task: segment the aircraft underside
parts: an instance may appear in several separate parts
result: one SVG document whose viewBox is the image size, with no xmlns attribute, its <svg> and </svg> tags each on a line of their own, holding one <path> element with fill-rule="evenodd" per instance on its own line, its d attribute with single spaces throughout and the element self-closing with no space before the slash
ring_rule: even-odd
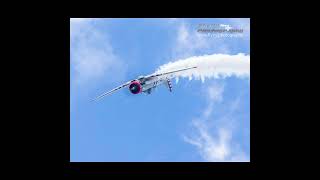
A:
<svg viewBox="0 0 320 180">
<path fill-rule="evenodd" d="M 172 92 L 172 88 L 171 81 L 167 78 L 168 79 L 158 81 L 150 82 L 146 82 L 146 83 L 142 85 L 142 92 L 146 93 L 147 94 L 151 94 L 152 91 L 158 86 L 162 84 L 163 84 L 168 88 L 170 92 Z"/>
<path fill-rule="evenodd" d="M 163 82 L 157 81 L 153 81 L 155 82 L 146 82 L 143 84 L 142 85 L 142 92 L 143 92 L 147 94 L 151 94 L 151 93 L 153 90 L 154 89 Z"/>
</svg>

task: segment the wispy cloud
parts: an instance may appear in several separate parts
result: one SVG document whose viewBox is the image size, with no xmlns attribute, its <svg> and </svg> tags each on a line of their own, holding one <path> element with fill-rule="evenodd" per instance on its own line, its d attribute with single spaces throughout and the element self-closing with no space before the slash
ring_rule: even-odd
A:
<svg viewBox="0 0 320 180">
<path fill-rule="evenodd" d="M 184 58 L 195 55 L 200 54 L 210 54 L 215 53 L 230 54 L 232 47 L 236 47 L 238 43 L 231 44 L 228 42 L 229 38 L 223 38 L 211 37 L 205 36 L 197 31 L 198 25 L 200 24 L 189 23 L 191 22 L 186 19 L 173 18 L 175 19 L 168 21 L 173 23 L 176 27 L 176 39 L 172 45 L 173 47 L 173 58 Z M 216 24 L 223 20 L 225 26 L 238 29 L 242 28 L 244 31 L 243 36 L 240 38 L 234 39 L 238 42 L 242 40 L 250 40 L 250 18 L 229 18 L 221 19 L 212 19 L 212 22 Z M 210 26 L 210 23 L 206 24 Z"/>
<path fill-rule="evenodd" d="M 191 122 L 193 126 L 196 130 L 198 134 L 194 137 L 191 138 L 186 136 L 183 136 L 184 141 L 192 145 L 196 146 L 197 149 L 204 161 L 215 162 L 223 162 L 234 161 L 245 162 L 249 161 L 249 156 L 243 152 L 238 144 L 232 142 L 232 131 L 229 129 L 221 127 L 214 130 L 218 132 L 216 132 L 213 136 L 208 129 L 208 126 L 205 121 L 195 120 Z"/>
<path fill-rule="evenodd" d="M 239 143 L 233 141 L 233 130 L 228 124 L 228 118 L 221 117 L 222 121 L 219 124 L 217 120 L 212 118 L 213 111 L 215 106 L 220 104 L 223 102 L 224 84 L 213 83 L 208 89 L 206 95 L 208 101 L 208 105 L 203 111 L 201 117 L 192 120 L 191 125 L 193 130 L 190 135 L 186 136 L 186 135 L 183 136 L 183 140 L 188 143 L 195 146 L 200 154 L 204 161 L 220 162 L 235 161 L 249 161 L 249 157 L 241 148 Z M 238 99 L 230 103 L 232 107 L 231 111 L 234 111 L 239 106 Z"/>
<path fill-rule="evenodd" d="M 229 47 L 227 43 L 225 43 L 223 38 L 212 38 L 204 36 L 200 33 L 197 32 L 197 30 L 198 24 L 191 24 L 186 21 L 182 19 L 177 19 L 179 20 L 175 20 L 175 22 L 178 28 L 177 27 L 176 33 L 177 33 L 175 42 L 173 45 L 173 54 L 174 58 L 185 58 L 189 56 L 193 56 L 198 54 L 199 53 L 203 54 L 206 53 L 230 53 Z"/>
<path fill-rule="evenodd" d="M 102 20 L 90 19 L 74 18 L 70 20 L 70 31 L 71 68 L 75 73 L 74 79 L 77 84 L 85 84 L 92 81 L 97 80 L 102 77 L 107 78 L 112 81 L 116 77 L 120 77 L 124 74 L 126 67 L 119 57 L 114 52 L 110 42 L 106 33 L 101 31 L 101 30 L 95 26 Z"/>
</svg>

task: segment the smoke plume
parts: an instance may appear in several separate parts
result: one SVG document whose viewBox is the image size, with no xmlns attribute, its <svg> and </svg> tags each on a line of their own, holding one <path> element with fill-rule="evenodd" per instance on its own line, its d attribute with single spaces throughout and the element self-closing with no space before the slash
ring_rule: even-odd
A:
<svg viewBox="0 0 320 180">
<path fill-rule="evenodd" d="M 246 55 L 242 53 L 236 55 L 220 54 L 214 54 L 210 55 L 196 56 L 171 62 L 161 66 L 159 68 L 155 73 L 159 73 L 177 70 L 177 69 L 181 69 L 191 67 L 197 67 L 197 68 L 179 72 L 169 75 L 172 78 L 176 78 L 176 82 L 178 82 L 179 77 L 186 77 L 190 80 L 194 79 L 197 80 L 202 80 L 203 83 L 206 78 L 216 78 L 216 79 L 229 77 L 231 76 L 235 76 L 239 78 L 243 78 L 250 77 L 250 55 Z"/>
</svg>

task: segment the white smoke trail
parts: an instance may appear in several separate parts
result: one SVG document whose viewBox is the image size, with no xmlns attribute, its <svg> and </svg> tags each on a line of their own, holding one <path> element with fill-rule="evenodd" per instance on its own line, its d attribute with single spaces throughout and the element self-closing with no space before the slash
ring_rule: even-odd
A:
<svg viewBox="0 0 320 180">
<path fill-rule="evenodd" d="M 171 78 L 176 78 L 177 83 L 179 77 L 188 77 L 190 81 L 191 79 L 202 80 L 203 83 L 206 78 L 224 78 L 232 76 L 237 76 L 235 77 L 243 78 L 250 77 L 250 55 L 246 55 L 242 53 L 240 53 L 236 55 L 220 54 L 214 54 L 210 55 L 196 56 L 171 62 L 161 66 L 159 68 L 155 73 L 160 73 L 185 68 L 192 67 L 196 66 L 197 68 L 184 71 L 178 72 L 173 75 L 170 75 Z"/>
</svg>

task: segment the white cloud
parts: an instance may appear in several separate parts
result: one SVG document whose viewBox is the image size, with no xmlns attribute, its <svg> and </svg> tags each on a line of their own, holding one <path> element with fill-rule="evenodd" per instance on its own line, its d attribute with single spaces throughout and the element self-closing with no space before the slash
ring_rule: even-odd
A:
<svg viewBox="0 0 320 180">
<path fill-rule="evenodd" d="M 174 22 L 175 26 L 179 26 L 176 30 L 177 36 L 174 44 L 173 45 L 173 54 L 174 58 L 185 58 L 191 56 L 197 55 L 197 53 L 205 54 L 214 53 L 230 54 L 231 50 L 230 44 L 226 43 L 227 38 L 208 37 L 198 32 L 197 33 L 197 28 L 198 24 L 194 24 L 188 23 L 186 19 L 175 19 L 170 22 Z M 250 40 L 250 18 L 225 18 L 222 25 L 229 29 L 232 28 L 240 28 L 244 29 L 243 37 L 239 40 Z M 215 20 L 222 20 L 220 19 L 212 19 Z M 235 46 L 237 45 L 232 45 Z"/>
<path fill-rule="evenodd" d="M 85 18 L 70 18 L 70 38 L 71 42 L 74 41 L 75 38 L 83 38 L 83 37 L 89 30 L 90 29 L 92 30 L 93 27 L 92 24 L 94 20 L 95 19 Z"/>
<path fill-rule="evenodd" d="M 191 132 L 192 136 L 183 136 L 183 140 L 188 143 L 196 147 L 199 153 L 204 161 L 217 162 L 240 161 L 242 162 L 249 161 L 249 157 L 245 154 L 241 148 L 237 143 L 233 141 L 232 136 L 232 129 L 228 124 L 229 118 L 222 117 L 222 123 L 216 120 L 212 120 L 211 116 L 213 112 L 214 107 L 223 101 L 224 84 L 219 84 L 215 82 L 208 89 L 206 95 L 208 102 L 207 106 L 202 113 L 202 117 L 192 120 L 191 126 L 194 131 Z M 235 102 L 231 102 L 232 107 L 231 111 L 234 111 L 239 105 L 239 99 L 236 99 Z"/>
<path fill-rule="evenodd" d="M 73 18 L 70 21 L 70 40 L 71 48 L 70 46 L 71 54 L 71 68 L 75 71 L 75 75 L 74 79 L 77 84 L 85 84 L 93 81 L 103 77 L 108 79 L 109 81 L 116 80 L 118 76 L 120 79 L 124 74 L 126 68 L 124 64 L 120 59 L 114 52 L 106 33 L 99 30 L 96 26 L 97 21 L 103 22 L 95 19 L 91 19 Z"/>
<path fill-rule="evenodd" d="M 209 87 L 208 88 L 208 95 L 211 101 L 217 102 L 221 102 L 223 100 L 223 96 L 222 95 L 224 91 L 224 85 L 216 84 L 218 83 L 214 83 Z"/>
<path fill-rule="evenodd" d="M 177 31 L 177 37 L 175 42 L 173 45 L 173 54 L 175 58 L 185 58 L 189 56 L 193 56 L 198 54 L 197 53 L 205 54 L 206 53 L 218 53 L 229 54 L 230 52 L 228 44 L 224 43 L 224 38 L 217 38 L 209 37 L 205 36 L 197 31 L 198 24 L 189 24 L 183 20 L 175 21 L 178 26 Z"/>
<path fill-rule="evenodd" d="M 219 84 L 215 82 L 205 90 L 207 90 L 207 92 L 208 106 L 204 109 L 203 114 L 203 115 L 206 120 L 212 113 L 213 108 L 215 103 L 217 102 L 221 102 L 223 100 L 223 96 L 222 95 L 224 91 L 224 84 Z"/>
<path fill-rule="evenodd" d="M 205 37 L 198 33 L 197 32 L 195 27 L 189 25 L 182 21 L 178 26 L 177 33 L 177 37 L 176 41 L 174 45 L 174 55 L 180 58 L 186 58 L 184 57 L 195 55 L 196 50 L 202 50 L 206 49 L 210 47 L 211 43 L 209 43 L 209 39 Z"/>
<path fill-rule="evenodd" d="M 207 127 L 208 125 L 203 121 L 195 120 L 197 121 L 193 121 L 193 125 L 196 129 L 199 134 L 195 137 L 190 138 L 190 137 L 183 136 L 184 141 L 195 146 L 198 150 L 201 156 L 205 161 L 214 162 L 225 162 L 238 161 L 245 162 L 250 160 L 245 153 L 234 143 L 232 143 L 232 130 L 225 128 L 217 128 L 216 130 L 217 132 L 214 137 L 209 131 Z"/>
</svg>

